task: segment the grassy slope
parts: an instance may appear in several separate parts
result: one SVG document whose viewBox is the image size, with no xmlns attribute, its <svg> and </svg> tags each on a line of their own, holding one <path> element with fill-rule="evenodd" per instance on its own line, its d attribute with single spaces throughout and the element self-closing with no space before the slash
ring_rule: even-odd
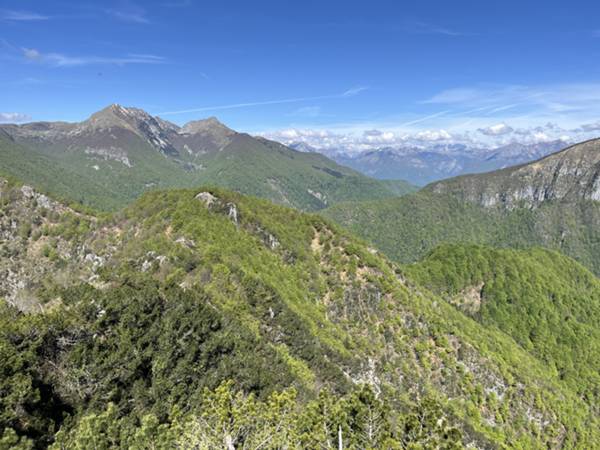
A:
<svg viewBox="0 0 600 450">
<path fill-rule="evenodd" d="M 238 135 L 226 149 L 200 157 L 196 162 L 204 165 L 203 169 L 188 171 L 171 159 L 165 157 L 137 138 L 130 136 L 125 144 L 132 167 L 128 167 L 120 162 L 87 155 L 81 151 L 73 151 L 58 147 L 38 151 L 16 144 L 5 136 L 0 136 L 0 168 L 5 175 L 13 176 L 44 190 L 68 199 L 105 210 L 114 210 L 124 206 L 150 189 L 194 186 L 208 184 L 225 187 L 305 210 L 317 210 L 327 205 L 346 200 L 362 200 L 392 197 L 409 191 L 409 187 L 400 182 L 383 182 L 369 178 L 351 170 L 340 166 L 320 155 L 295 152 L 279 144 L 254 139 L 246 135 Z"/>
<path fill-rule="evenodd" d="M 88 205 L 92 204 L 103 209 L 114 209 L 121 203 L 120 194 L 109 185 L 107 186 L 71 168 L 57 162 L 53 159 L 44 155 L 33 152 L 0 135 L 0 173 L 5 176 L 18 178 L 34 185 L 39 189 L 47 192 L 51 192 L 56 196 L 71 201 L 77 201 Z"/>
<path fill-rule="evenodd" d="M 49 266 L 48 278 L 31 284 L 43 287 L 38 294 L 55 304 L 43 319 L 31 319 L 41 334 L 35 354 L 45 357 L 39 381 L 70 407 L 64 409 L 77 420 L 111 401 L 117 402 L 120 414 L 139 417 L 151 410 L 163 418 L 170 407 L 194 408 L 193 396 L 204 386 L 214 387 L 221 379 L 233 377 L 241 388 L 263 394 L 285 386 L 297 386 L 303 398 L 311 398 L 322 385 L 343 392 L 349 387 L 346 373 L 356 380 L 373 379 L 397 411 L 428 393 L 439 398 L 460 424 L 466 438 L 490 447 L 493 442 L 515 448 L 537 448 L 552 446 L 588 448 L 598 441 L 598 417 L 552 370 L 515 344 L 514 340 L 498 330 L 487 329 L 422 288 L 404 284 L 395 267 L 349 235 L 323 219 L 222 190 L 213 191 L 222 205 L 209 209 L 194 198 L 198 190 L 149 193 L 122 213 L 100 222 L 69 215 L 42 220 L 55 251 L 36 256 L 37 224 L 28 238 L 14 239 L 10 245 L 24 245 L 29 251 L 10 250 L 24 258 L 33 257 L 38 267 Z M 80 284 L 90 276 L 91 261 L 59 257 L 66 245 L 80 246 L 107 259 L 94 282 L 102 291 Z M 23 200 L 25 204 L 3 204 L 4 215 L 27 221 L 28 211 L 37 216 L 40 207 Z M 229 219 L 227 203 L 235 203 L 239 214 L 238 225 Z M 5 342 L 20 331 L 14 330 L 1 335 Z M 217 316 L 205 323 L 202 317 L 211 311 Z M 57 270 L 67 287 L 56 285 Z M 17 329 L 32 327 L 24 317 Z M 92 378 L 94 389 L 86 393 L 87 380 Z M 188 334 L 196 322 L 204 328 Z M 270 245 L 272 235 L 280 245 Z M 75 344 L 62 346 L 63 339 Z M 55 303 L 58 296 L 64 306 Z"/>
<path fill-rule="evenodd" d="M 320 154 L 296 152 L 280 144 L 270 141 L 254 139 L 246 135 L 239 135 L 223 150 L 209 155 L 203 162 L 206 168 L 196 181 L 225 187 L 271 200 L 278 203 L 306 210 L 320 209 L 327 205 L 347 200 L 361 200 L 387 198 L 407 192 L 400 183 L 394 184 L 368 178 L 350 169 L 338 165 Z M 308 192 L 309 189 L 322 195 L 321 199 Z"/>
</svg>

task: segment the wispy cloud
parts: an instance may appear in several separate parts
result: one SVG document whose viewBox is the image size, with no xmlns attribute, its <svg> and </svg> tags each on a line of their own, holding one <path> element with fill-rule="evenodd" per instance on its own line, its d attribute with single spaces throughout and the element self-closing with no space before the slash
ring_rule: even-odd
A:
<svg viewBox="0 0 600 450">
<path fill-rule="evenodd" d="M 421 123 L 447 114 L 451 112 L 451 110 L 444 110 L 446 111 L 442 111 L 422 117 L 406 122 L 399 124 L 398 126 L 402 127 L 406 127 Z"/>
<path fill-rule="evenodd" d="M 126 1 L 121 3 L 118 8 L 113 8 L 105 9 L 106 13 L 120 21 L 139 24 L 149 24 L 150 21 L 144 8 L 130 1 Z"/>
<path fill-rule="evenodd" d="M 161 64 L 167 62 L 164 58 L 156 55 L 144 54 L 131 54 L 121 57 L 80 56 L 71 56 L 60 53 L 43 53 L 36 49 L 30 48 L 23 48 L 22 51 L 24 57 L 29 61 L 42 64 L 45 64 L 56 67 L 70 67 L 90 65 L 118 65 L 141 64 Z"/>
<path fill-rule="evenodd" d="M 192 108 L 181 110 L 167 111 L 158 113 L 158 115 L 171 115 L 191 113 L 224 110 L 261 106 L 294 103 L 309 101 L 338 99 L 350 97 L 357 95 L 368 88 L 359 87 L 361 88 L 352 88 L 347 90 L 340 94 L 325 95 L 319 96 L 290 98 L 261 101 L 210 106 Z"/>
<path fill-rule="evenodd" d="M 422 34 L 441 35 L 449 37 L 455 37 L 471 35 L 473 33 L 467 33 L 448 28 L 441 26 L 418 20 L 413 20 L 404 22 L 404 31 L 414 34 Z"/>
<path fill-rule="evenodd" d="M 458 110 L 465 109 L 482 108 L 485 112 L 480 112 L 479 117 L 494 116 L 502 118 L 515 118 L 524 119 L 529 118 L 533 121 L 542 120 L 555 120 L 559 118 L 565 122 L 581 122 L 600 116 L 600 83 L 565 83 L 563 84 L 525 86 L 521 85 L 489 86 L 462 87 L 443 90 L 420 103 L 424 105 L 434 105 L 451 107 Z M 462 113 L 462 117 L 468 117 L 467 113 Z"/>
<path fill-rule="evenodd" d="M 425 100 L 421 103 L 428 104 L 469 105 L 488 105 L 493 104 L 506 105 L 507 109 L 522 105 L 552 105 L 556 107 L 585 102 L 590 103 L 600 101 L 600 83 L 566 83 L 564 84 L 529 86 L 519 85 L 489 86 L 463 87 L 444 90 Z"/>
<path fill-rule="evenodd" d="M 369 89 L 369 87 L 365 86 L 357 86 L 349 89 L 343 93 L 343 96 L 347 97 L 354 96 L 360 93 Z"/>
<path fill-rule="evenodd" d="M 306 106 L 296 109 L 287 115 L 297 117 L 312 118 L 319 117 L 321 114 L 321 106 Z"/>
<path fill-rule="evenodd" d="M 597 121 L 593 123 L 588 123 L 581 125 L 582 132 L 583 131 L 587 132 L 594 131 L 600 131 L 600 121 Z"/>
<path fill-rule="evenodd" d="M 37 13 L 28 11 L 14 10 L 0 10 L 0 20 L 9 21 L 41 21 L 48 20 L 51 18 L 48 16 Z"/>
<path fill-rule="evenodd" d="M 26 122 L 31 120 L 30 116 L 26 114 L 15 112 L 0 112 L 0 123 L 17 123 Z"/>
</svg>

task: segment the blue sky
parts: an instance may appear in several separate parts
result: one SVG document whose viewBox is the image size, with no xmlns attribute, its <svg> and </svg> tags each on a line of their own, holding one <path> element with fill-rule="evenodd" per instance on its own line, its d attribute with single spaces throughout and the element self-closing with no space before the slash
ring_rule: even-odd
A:
<svg viewBox="0 0 600 450">
<path fill-rule="evenodd" d="M 329 139 L 332 146 L 371 141 L 377 145 L 411 136 L 434 141 L 454 139 L 531 139 L 593 133 L 600 129 L 600 4 L 592 1 L 424 1 L 414 2 L 392 1 L 230 1 L 210 2 L 191 0 L 74 2 L 68 1 L 0 1 L 0 119 L 7 121 L 32 120 L 81 120 L 110 103 L 137 106 L 179 124 L 214 114 L 233 128 L 290 140 L 301 139 L 316 145 Z"/>
</svg>

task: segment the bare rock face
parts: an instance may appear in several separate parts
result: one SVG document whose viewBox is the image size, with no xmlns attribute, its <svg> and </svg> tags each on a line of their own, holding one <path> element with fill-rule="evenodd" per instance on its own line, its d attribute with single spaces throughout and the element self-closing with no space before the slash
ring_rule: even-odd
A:
<svg viewBox="0 0 600 450">
<path fill-rule="evenodd" d="M 205 191 L 197 194 L 195 198 L 203 202 L 207 208 L 213 211 L 217 212 L 221 212 L 227 215 L 228 217 L 236 226 L 239 225 L 239 216 L 238 209 L 236 204 L 232 202 L 225 202 L 217 197 L 210 193 Z"/>
<path fill-rule="evenodd" d="M 218 198 L 213 195 L 209 192 L 202 192 L 198 194 L 197 194 L 195 198 L 203 202 L 206 206 L 207 207 L 209 207 L 214 203 L 218 201 Z"/>
<path fill-rule="evenodd" d="M 559 201 L 600 200 L 600 138 L 578 144 L 534 162 L 485 174 L 460 177 L 435 183 L 426 188 L 438 193 L 448 193 L 467 201 L 485 207 L 500 207 L 511 209 L 518 207 L 535 208 L 545 201 Z"/>
<path fill-rule="evenodd" d="M 228 215 L 230 219 L 234 224 L 238 225 L 238 213 L 237 206 L 233 203 L 227 203 Z"/>
</svg>

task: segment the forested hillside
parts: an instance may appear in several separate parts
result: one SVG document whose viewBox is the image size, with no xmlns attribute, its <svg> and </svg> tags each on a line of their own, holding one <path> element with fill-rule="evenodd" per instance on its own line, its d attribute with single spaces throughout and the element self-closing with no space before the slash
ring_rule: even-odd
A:
<svg viewBox="0 0 600 450">
<path fill-rule="evenodd" d="M 535 356 L 582 396 L 594 404 L 600 404 L 600 280 L 589 271 L 569 258 L 555 252 L 537 248 L 524 251 L 492 248 L 469 245 L 441 245 L 419 263 L 406 267 L 410 277 L 442 296 L 461 310 L 487 327 L 496 327 L 514 338 L 517 343 Z"/>
</svg>

